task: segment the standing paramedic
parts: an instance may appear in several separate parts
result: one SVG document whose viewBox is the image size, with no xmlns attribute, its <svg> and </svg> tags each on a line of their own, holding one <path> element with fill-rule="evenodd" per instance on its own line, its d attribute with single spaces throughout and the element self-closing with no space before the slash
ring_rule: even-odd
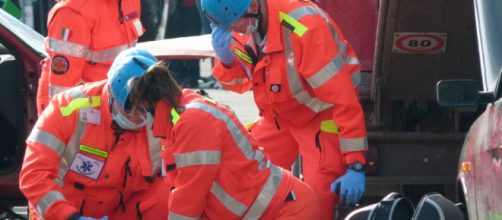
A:
<svg viewBox="0 0 502 220">
<path fill-rule="evenodd" d="M 153 137 L 151 127 L 154 118 L 142 109 L 131 109 L 128 99 L 130 88 L 128 81 L 132 78 L 141 76 L 144 72 L 143 68 L 137 64 L 137 60 L 151 64 L 155 58 L 141 50 L 128 49 L 118 56 L 108 73 L 108 80 L 81 85 L 56 95 L 42 113 L 26 141 L 27 148 L 20 176 L 20 189 L 28 200 L 31 219 L 74 219 L 85 220 L 106 217 L 110 219 L 166 219 L 168 214 L 168 200 L 170 189 L 159 176 L 161 171 L 160 139 Z"/>
<path fill-rule="evenodd" d="M 164 64 L 151 65 L 145 62 L 147 73 L 131 82 L 133 87 L 129 96 L 134 109 L 146 109 L 155 114 L 154 127 L 154 135 L 164 138 L 162 145 L 164 166 L 167 172 L 166 178 L 173 189 L 169 205 L 169 220 L 205 219 L 224 220 L 241 219 L 296 219 L 300 220 L 311 219 L 321 219 L 318 198 L 309 186 L 293 176 L 290 172 L 280 168 L 271 163 L 259 148 L 256 142 L 235 116 L 232 111 L 208 98 L 188 89 L 182 90 Z"/>
<path fill-rule="evenodd" d="M 93 82 L 106 79 L 106 74 L 115 57 L 123 50 L 133 46 L 143 33 L 143 29 L 140 19 L 141 8 L 139 0 L 59 0 L 50 11 L 48 17 L 48 35 L 45 40 L 45 46 L 49 56 L 44 61 L 37 94 L 37 105 L 38 115 L 46 107 L 51 97 L 62 91 L 69 89 L 83 82 Z"/>
<path fill-rule="evenodd" d="M 202 0 L 201 5 L 204 13 L 213 24 L 212 43 L 217 59 L 212 75 L 226 88 L 241 93 L 252 89 L 261 118 L 249 129 L 259 142 L 271 156 L 271 161 L 285 168 L 290 168 L 299 151 L 302 156 L 304 181 L 310 185 L 319 196 L 324 219 L 332 219 L 334 206 L 340 201 L 345 204 L 354 204 L 361 198 L 365 189 L 364 154 L 367 149 L 367 140 L 364 116 L 354 84 L 358 81 L 360 67 L 354 51 L 341 33 L 338 27 L 328 15 L 312 2 L 304 0 Z M 340 188 L 340 199 L 334 192 L 338 184 Z"/>
</svg>

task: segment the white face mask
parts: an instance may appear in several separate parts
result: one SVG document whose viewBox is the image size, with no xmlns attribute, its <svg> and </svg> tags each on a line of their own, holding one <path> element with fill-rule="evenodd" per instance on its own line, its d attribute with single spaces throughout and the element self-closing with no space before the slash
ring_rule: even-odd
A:
<svg viewBox="0 0 502 220">
<path fill-rule="evenodd" d="M 153 117 L 151 117 L 149 113 L 145 113 L 144 115 L 136 116 L 131 116 L 122 109 L 117 103 L 118 102 L 113 102 L 112 105 L 112 118 L 122 129 L 129 130 L 137 130 L 143 127 L 147 124 L 149 120 L 153 121 Z"/>
</svg>

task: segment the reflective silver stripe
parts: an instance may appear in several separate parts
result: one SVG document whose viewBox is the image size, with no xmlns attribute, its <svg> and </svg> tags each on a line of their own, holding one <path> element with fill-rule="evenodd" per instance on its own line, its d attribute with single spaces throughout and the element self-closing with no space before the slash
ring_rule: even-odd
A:
<svg viewBox="0 0 502 220">
<path fill-rule="evenodd" d="M 65 200 L 65 199 L 62 193 L 58 191 L 50 191 L 46 193 L 38 203 L 36 207 L 37 211 L 42 219 L 45 214 L 45 213 L 49 207 L 53 204 L 58 201 Z"/>
<path fill-rule="evenodd" d="M 343 58 L 342 57 L 337 55 L 333 60 L 326 65 L 320 70 L 312 76 L 307 79 L 308 83 L 315 89 L 319 88 L 321 86 L 334 76 L 340 71 L 344 64 Z"/>
<path fill-rule="evenodd" d="M 153 130 L 152 132 L 153 124 L 153 120 L 151 123 L 149 120 L 147 128 L 147 132 L 149 147 L 149 154 L 151 161 L 151 169 L 152 173 L 151 176 L 157 175 L 163 168 L 162 167 L 162 160 L 160 146 L 161 148 L 161 139 L 153 136 Z"/>
<path fill-rule="evenodd" d="M 56 95 L 69 89 L 73 87 L 58 86 L 50 85 L 49 88 L 49 95 L 51 98 Z"/>
<path fill-rule="evenodd" d="M 316 113 L 318 113 L 322 111 L 332 107 L 333 104 L 323 102 L 317 98 L 312 97 L 303 87 L 300 78 L 298 71 L 297 73 L 296 63 L 293 51 L 293 48 L 290 36 L 292 31 L 284 27 L 283 28 L 283 34 L 285 45 L 285 53 L 287 57 L 287 64 L 286 62 L 288 81 L 288 85 L 290 92 L 295 99 L 300 103 L 304 105 L 309 108 Z"/>
<path fill-rule="evenodd" d="M 226 208 L 234 214 L 240 217 L 243 215 L 248 208 L 245 204 L 243 204 L 237 200 L 235 199 L 222 188 L 217 182 L 213 182 L 213 184 L 211 188 L 211 192 Z"/>
<path fill-rule="evenodd" d="M 221 158 L 221 152 L 219 151 L 196 151 L 192 152 L 179 154 L 174 154 L 177 169 L 178 168 L 179 168 L 196 165 L 215 165 L 220 164 Z"/>
<path fill-rule="evenodd" d="M 348 57 L 347 64 L 352 64 L 350 65 L 359 64 L 359 59 L 355 57 Z"/>
<path fill-rule="evenodd" d="M 325 12 L 320 9 L 316 7 L 308 6 L 303 6 L 305 7 L 300 7 L 287 14 L 291 17 L 298 20 L 307 15 L 319 15 L 323 17 L 329 26 L 332 32 L 333 37 L 339 49 L 337 54 L 330 63 L 329 63 L 319 71 L 308 79 L 307 80 L 310 85 L 315 89 L 321 86 L 328 80 L 335 75 L 340 71 L 344 64 L 353 64 L 351 65 L 359 64 L 359 60 L 354 57 L 348 57 L 346 53 L 347 46 L 344 42 L 340 41 L 339 37 L 333 25 L 330 21 Z M 353 81 L 354 85 L 358 85 L 360 82 L 360 76 L 353 77 Z"/>
<path fill-rule="evenodd" d="M 169 213 L 168 219 L 171 220 L 198 220 L 201 218 L 199 217 L 190 217 L 175 213 L 171 211 Z"/>
<path fill-rule="evenodd" d="M 70 167 L 71 163 L 78 152 L 80 145 L 81 138 L 82 138 L 84 134 L 87 127 L 87 124 L 78 120 L 77 119 L 77 124 L 75 128 L 74 132 L 72 136 L 67 144 L 65 151 L 63 153 L 61 160 L 59 164 L 59 173 L 57 178 L 53 181 L 57 184 L 62 187 L 64 186 L 64 182 L 63 180 Z"/>
<path fill-rule="evenodd" d="M 260 170 L 266 167 L 267 162 L 263 154 L 259 151 L 255 151 L 251 146 L 251 144 L 246 136 L 242 132 L 234 121 L 225 114 L 218 109 L 210 105 L 203 103 L 193 102 L 184 107 L 188 109 L 198 109 L 206 112 L 212 115 L 216 118 L 223 121 L 226 125 L 228 130 L 232 137 L 235 142 L 246 157 L 247 159 L 252 160 L 256 160 L 258 163 L 258 167 Z"/>
<path fill-rule="evenodd" d="M 106 50 L 94 51 L 89 50 L 89 54 L 87 55 L 87 59 L 92 62 L 96 62 L 96 63 L 100 62 L 104 62 L 113 61 L 118 54 L 122 51 L 129 48 L 129 46 L 127 45 L 120 45 L 113 48 L 107 49 Z"/>
<path fill-rule="evenodd" d="M 275 194 L 282 180 L 283 174 L 282 170 L 274 165 L 270 164 L 270 169 L 271 173 L 264 186 L 256 199 L 246 214 L 243 219 L 259 219 L 269 205 Z"/>
<path fill-rule="evenodd" d="M 224 85 L 238 85 L 243 84 L 243 82 L 247 79 L 245 78 L 238 78 L 234 79 L 230 81 L 220 81 L 218 82 Z"/>
<path fill-rule="evenodd" d="M 57 53 L 58 53 L 71 56 L 85 58 L 89 52 L 89 47 L 86 45 L 78 44 L 66 41 L 56 39 L 52 38 L 48 38 L 48 46 L 47 44 L 48 50 L 54 51 L 52 52 Z"/>
<path fill-rule="evenodd" d="M 72 87 L 72 88 L 66 91 L 64 91 L 72 97 L 72 99 L 83 98 L 87 97 L 86 95 L 82 93 L 81 88 L 82 87 Z"/>
<path fill-rule="evenodd" d="M 130 47 L 129 45 L 121 45 L 113 47 L 113 48 L 96 51 L 89 49 L 89 46 L 70 42 L 56 39 L 52 38 L 48 38 L 48 49 L 56 53 L 59 53 L 76 57 L 84 58 L 92 62 L 106 62 L 111 61 L 122 51 Z"/>
<path fill-rule="evenodd" d="M 368 142 L 366 137 L 361 137 L 359 138 L 340 138 L 340 143 L 342 152 L 343 151 L 360 151 L 368 149 Z"/>
<path fill-rule="evenodd" d="M 354 86 L 355 87 L 359 87 L 362 82 L 362 75 L 361 71 L 357 71 L 351 74 L 351 76 L 352 82 Z"/>
<path fill-rule="evenodd" d="M 62 156 L 61 155 L 65 149 L 65 144 L 61 140 L 49 133 L 44 131 L 37 128 L 33 128 L 28 138 L 27 137 L 27 141 L 36 142 L 37 142 L 44 145 L 48 147 L 56 152 L 58 156 Z"/>
</svg>

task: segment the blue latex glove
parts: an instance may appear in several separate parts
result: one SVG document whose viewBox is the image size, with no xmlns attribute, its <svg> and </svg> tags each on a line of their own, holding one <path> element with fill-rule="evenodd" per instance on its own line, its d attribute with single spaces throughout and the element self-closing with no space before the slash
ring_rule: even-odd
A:
<svg viewBox="0 0 502 220">
<path fill-rule="evenodd" d="M 331 184 L 331 192 L 337 192 L 339 195 L 343 205 L 355 205 L 363 195 L 365 191 L 365 172 L 359 172 L 349 169 L 347 169 L 346 173 Z M 337 190 L 337 186 L 340 188 Z"/>
<path fill-rule="evenodd" d="M 215 52 L 218 59 L 224 64 L 228 65 L 232 63 L 234 58 L 234 55 L 229 46 L 233 35 L 231 31 L 230 31 L 226 28 L 218 26 L 212 26 L 213 28 L 211 36 L 212 38 L 211 42 L 212 44 L 213 49 Z"/>
</svg>

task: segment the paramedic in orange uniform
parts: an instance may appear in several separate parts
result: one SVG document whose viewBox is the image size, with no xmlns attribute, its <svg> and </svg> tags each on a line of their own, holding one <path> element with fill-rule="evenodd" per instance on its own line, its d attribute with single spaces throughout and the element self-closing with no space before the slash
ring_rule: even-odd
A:
<svg viewBox="0 0 502 220">
<path fill-rule="evenodd" d="M 295 177 L 291 173 L 272 164 L 262 152 L 255 141 L 235 116 L 231 110 L 214 102 L 210 98 L 200 95 L 189 89 L 181 90 L 163 63 L 151 67 L 145 75 L 131 82 L 134 86 L 130 95 L 133 108 L 147 109 L 155 114 L 154 127 L 154 135 L 163 138 L 162 150 L 168 183 L 173 186 L 169 207 L 169 220 L 204 219 L 266 219 L 319 219 L 321 216 L 317 197 L 310 187 Z"/>
<path fill-rule="evenodd" d="M 128 103 L 129 89 L 128 82 L 131 78 L 140 76 L 147 70 L 137 64 L 137 59 L 144 63 L 155 64 L 155 58 L 143 50 L 129 49 L 119 55 L 108 73 L 108 80 L 81 85 L 56 95 L 39 118 L 27 140 L 27 148 L 20 176 L 20 188 L 29 202 L 31 219 L 98 219 L 106 216 L 110 219 L 166 219 L 168 212 L 168 200 L 170 189 L 160 177 L 161 172 L 160 139 L 153 137 L 151 127 L 153 120 L 145 111 L 130 108 Z"/>
<path fill-rule="evenodd" d="M 354 86 L 359 82 L 360 69 L 355 52 L 341 33 L 338 27 L 328 15 L 311 1 L 293 0 L 202 0 L 201 5 L 204 13 L 213 24 L 212 44 L 217 57 L 213 71 L 213 75 L 225 88 L 241 93 L 252 90 L 261 118 L 249 129 L 270 156 L 272 162 L 289 169 L 299 152 L 303 160 L 303 178 L 318 194 L 321 204 L 323 219 L 332 219 L 334 205 L 340 201 L 345 204 L 355 204 L 365 191 L 364 152 L 368 150 L 364 115 Z M 340 199 L 334 192 L 338 185 L 340 189 Z"/>
<path fill-rule="evenodd" d="M 82 82 L 93 82 L 106 79 L 106 74 L 117 54 L 134 45 L 143 32 L 143 28 L 140 21 L 140 0 L 58 0 L 48 14 L 48 35 L 45 40 L 45 46 L 49 56 L 44 62 L 38 88 L 37 99 L 37 108 L 39 115 L 47 105 L 51 97 L 60 92 L 75 86 Z"/>
</svg>

